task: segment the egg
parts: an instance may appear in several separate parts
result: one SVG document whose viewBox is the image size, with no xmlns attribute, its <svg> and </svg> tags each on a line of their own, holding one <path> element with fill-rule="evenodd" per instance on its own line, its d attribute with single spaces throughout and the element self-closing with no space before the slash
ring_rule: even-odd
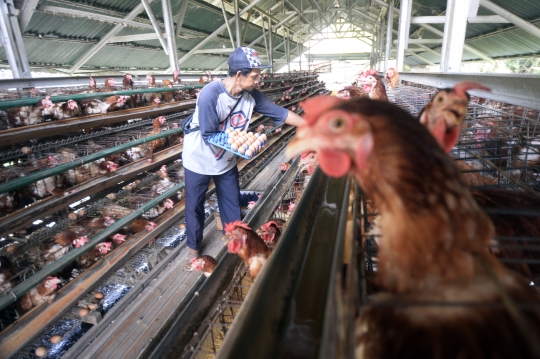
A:
<svg viewBox="0 0 540 359">
<path fill-rule="evenodd" d="M 36 348 L 35 352 L 36 356 L 41 357 L 43 357 L 47 355 L 47 351 L 48 352 L 46 347 L 41 346 L 37 348 Z"/>
<path fill-rule="evenodd" d="M 81 209 L 76 212 L 79 217 L 82 217 L 86 215 L 86 211 L 85 209 Z"/>
<path fill-rule="evenodd" d="M 232 127 L 231 129 L 230 127 L 226 129 L 226 133 L 231 133 L 232 131 Z"/>
<path fill-rule="evenodd" d="M 239 146 L 235 143 L 234 142 L 231 146 L 231 147 L 234 151 L 238 150 Z"/>
<path fill-rule="evenodd" d="M 68 219 L 73 220 L 71 221 L 75 221 L 78 217 L 77 214 L 72 212 L 73 213 L 69 213 L 68 215 Z"/>
<path fill-rule="evenodd" d="M 245 148 L 244 147 L 240 147 L 239 146 L 238 151 L 240 154 L 244 154 L 245 152 Z"/>
<path fill-rule="evenodd" d="M 251 145 L 250 144 L 249 149 L 252 153 L 253 152 L 255 151 L 255 146 Z"/>
<path fill-rule="evenodd" d="M 251 150 L 247 149 L 245 153 L 248 157 L 251 157 L 253 153 L 252 152 Z"/>
<path fill-rule="evenodd" d="M 249 145 L 247 144 L 244 145 L 244 146 L 247 151 L 249 149 Z"/>
<path fill-rule="evenodd" d="M 50 342 L 54 344 L 59 343 L 62 339 L 63 337 L 60 335 L 53 335 L 52 337 L 51 335 Z"/>
<path fill-rule="evenodd" d="M 88 309 L 93 310 L 95 310 L 97 308 L 97 304 L 92 303 L 87 305 Z"/>
<path fill-rule="evenodd" d="M 261 144 L 261 143 L 258 139 L 254 141 L 254 143 L 256 146 L 260 146 Z"/>
<path fill-rule="evenodd" d="M 253 132 L 248 132 L 248 136 L 253 136 Z"/>
<path fill-rule="evenodd" d="M 255 135 L 256 137 L 260 137 L 262 135 L 260 133 L 256 133 Z"/>
<path fill-rule="evenodd" d="M 26 146 L 24 148 L 23 146 L 20 150 L 23 154 L 27 155 L 31 153 L 32 153 L 32 149 L 30 147 Z"/>
<path fill-rule="evenodd" d="M 226 141 L 230 144 L 234 143 L 235 139 L 234 141 L 234 138 L 230 138 Z"/>
<path fill-rule="evenodd" d="M 94 298 L 98 299 L 102 299 L 104 298 L 104 294 L 100 292 L 97 292 L 94 294 Z"/>
<path fill-rule="evenodd" d="M 186 225 L 183 223 L 182 223 L 177 226 L 181 229 L 186 229 Z"/>
<path fill-rule="evenodd" d="M 87 308 L 81 308 L 78 313 L 79 315 L 79 316 L 83 317 L 87 315 L 88 315 L 88 314 L 90 310 Z"/>
</svg>

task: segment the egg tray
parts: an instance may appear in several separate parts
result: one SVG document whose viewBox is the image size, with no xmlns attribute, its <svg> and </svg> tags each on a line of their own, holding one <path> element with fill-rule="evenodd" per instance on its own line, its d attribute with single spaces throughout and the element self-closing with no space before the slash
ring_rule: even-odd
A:
<svg viewBox="0 0 540 359">
<path fill-rule="evenodd" d="M 226 150 L 246 159 L 250 159 L 260 153 L 260 151 L 250 156 L 248 156 L 232 149 L 230 144 L 227 142 L 229 137 L 227 133 L 223 132 L 218 132 L 208 137 L 207 141 L 211 144 Z M 262 145 L 263 148 L 268 141 L 264 141 Z"/>
</svg>

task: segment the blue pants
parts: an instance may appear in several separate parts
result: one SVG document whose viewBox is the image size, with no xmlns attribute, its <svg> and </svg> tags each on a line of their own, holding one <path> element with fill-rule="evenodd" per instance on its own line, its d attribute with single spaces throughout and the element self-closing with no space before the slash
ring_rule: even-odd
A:
<svg viewBox="0 0 540 359">
<path fill-rule="evenodd" d="M 204 208 L 205 195 L 209 185 L 210 179 L 213 178 L 216 188 L 218 203 L 221 219 L 223 224 L 235 221 L 241 219 L 240 204 L 240 192 L 237 166 L 234 166 L 232 169 L 220 175 L 202 175 L 191 171 L 185 168 L 185 212 L 187 243 L 188 247 L 192 249 L 198 250 L 203 238 L 203 233 L 205 217 Z"/>
</svg>

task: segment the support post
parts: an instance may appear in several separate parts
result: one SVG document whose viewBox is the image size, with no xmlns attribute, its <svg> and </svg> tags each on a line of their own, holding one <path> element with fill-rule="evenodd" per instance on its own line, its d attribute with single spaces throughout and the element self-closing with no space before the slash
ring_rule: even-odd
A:
<svg viewBox="0 0 540 359">
<path fill-rule="evenodd" d="M 183 0 L 180 10 L 177 16 L 177 20 L 175 32 L 175 41 L 180 36 L 180 32 L 183 25 L 184 20 L 187 9 L 187 6 L 189 2 L 189 0 Z"/>
<path fill-rule="evenodd" d="M 240 20 L 239 9 L 238 0 L 234 0 L 234 5 L 235 19 L 235 27 L 236 43 L 236 47 L 240 47 L 241 46 L 240 29 Z M 235 47 L 234 45 L 233 43 L 233 47 Z"/>
<path fill-rule="evenodd" d="M 21 33 L 24 34 L 25 31 L 36 8 L 38 4 L 39 0 L 25 0 L 21 8 L 18 16 Z"/>
<path fill-rule="evenodd" d="M 162 32 L 156 19 L 153 13 L 147 0 L 141 0 L 141 1 L 150 20 L 161 44 L 163 49 L 167 57 L 169 53 L 164 38 L 163 40 Z"/>
<path fill-rule="evenodd" d="M 162 6 L 165 28 L 167 36 L 167 42 L 168 54 L 170 66 L 170 71 L 178 70 L 178 58 L 177 51 L 176 38 L 174 34 L 174 29 L 173 25 L 171 5 L 170 0 L 162 0 Z"/>
<path fill-rule="evenodd" d="M 379 69 L 384 72 L 385 69 L 383 65 L 384 65 L 383 58 L 383 42 L 385 27 L 384 18 L 381 23 L 379 39 L 379 54 L 378 58 L 379 64 Z"/>
<path fill-rule="evenodd" d="M 270 68 L 270 72 L 273 73 L 273 43 L 272 39 L 273 39 L 272 33 L 273 29 L 272 31 L 271 19 L 269 17 L 268 20 L 269 26 L 268 35 L 269 39 L 268 40 L 269 46 L 269 50 L 268 57 Z"/>
<path fill-rule="evenodd" d="M 399 22 L 398 44 L 397 59 L 397 71 L 403 71 L 403 66 L 405 51 L 407 49 L 408 45 L 410 22 L 412 7 L 412 0 L 402 0 L 401 2 Z"/>
<path fill-rule="evenodd" d="M 467 23 L 467 18 L 469 11 L 469 0 L 448 0 L 446 14 L 447 20 L 445 24 L 441 54 L 440 69 L 441 72 L 459 72 L 463 54 L 463 50 L 465 42 L 465 35 Z"/>
<path fill-rule="evenodd" d="M 0 22 L 1 38 L 12 73 L 14 78 L 31 78 L 31 73 L 29 64 L 25 49 L 19 24 L 14 12 L 14 6 L 12 0 L 8 0 L 0 2 Z"/>
<path fill-rule="evenodd" d="M 232 30 L 229 23 L 225 7 L 225 4 L 223 0 L 221 0 L 221 6 L 223 15 L 228 32 L 231 43 L 231 46 L 233 49 L 236 48 L 233 35 L 232 32 Z M 236 22 L 236 18 L 235 16 L 235 20 Z"/>
<path fill-rule="evenodd" d="M 392 41 L 393 29 L 393 18 L 394 0 L 389 0 L 389 5 L 387 13 L 387 22 L 386 45 L 385 54 L 384 69 L 388 69 L 389 65 L 388 63 L 390 59 Z"/>
</svg>

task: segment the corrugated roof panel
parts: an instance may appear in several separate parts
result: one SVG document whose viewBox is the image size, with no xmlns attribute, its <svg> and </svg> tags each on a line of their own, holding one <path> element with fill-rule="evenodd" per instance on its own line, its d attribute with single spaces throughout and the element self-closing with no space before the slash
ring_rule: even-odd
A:
<svg viewBox="0 0 540 359">
<path fill-rule="evenodd" d="M 75 43 L 77 42 L 58 41 L 31 39 L 24 38 L 24 41 L 28 59 L 30 63 L 42 64 L 71 65 L 83 54 L 91 48 L 92 44 L 87 44 L 83 42 Z"/>
</svg>

